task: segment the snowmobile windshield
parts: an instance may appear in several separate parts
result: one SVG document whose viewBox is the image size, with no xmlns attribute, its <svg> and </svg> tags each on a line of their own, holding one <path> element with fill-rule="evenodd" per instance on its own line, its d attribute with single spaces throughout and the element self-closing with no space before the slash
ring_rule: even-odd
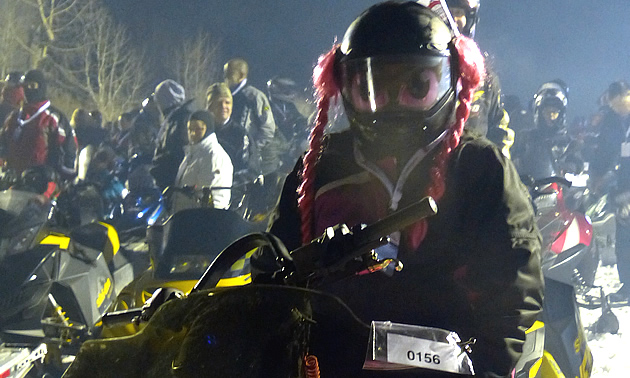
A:
<svg viewBox="0 0 630 378">
<path fill-rule="evenodd" d="M 354 59 L 341 63 L 342 77 L 342 93 L 346 101 L 352 104 L 357 113 L 366 113 L 411 111 L 424 112 L 431 110 L 449 91 L 452 84 L 450 62 L 450 58 L 446 56 L 428 56 L 404 55 L 402 56 L 370 57 L 361 59 Z"/>
<path fill-rule="evenodd" d="M 51 204 L 49 200 L 43 196 L 35 193 L 12 189 L 0 192 L 0 208 L 1 212 L 0 222 L 2 222 L 2 230 L 0 236 L 5 237 L 11 237 L 21 230 L 43 224 L 47 221 L 51 208 Z"/>
</svg>

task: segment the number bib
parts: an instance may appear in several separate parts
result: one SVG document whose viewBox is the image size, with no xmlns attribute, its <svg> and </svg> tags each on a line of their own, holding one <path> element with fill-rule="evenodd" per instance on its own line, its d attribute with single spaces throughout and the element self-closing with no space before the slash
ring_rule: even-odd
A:
<svg viewBox="0 0 630 378">
<path fill-rule="evenodd" d="M 436 328 L 399 324 L 388 322 L 372 322 L 371 332 L 364 369 L 371 370 L 394 370 L 416 368 L 421 368 L 459 374 L 475 375 L 472 363 L 467 353 L 462 349 L 459 337 L 456 333 Z"/>
<path fill-rule="evenodd" d="M 387 334 L 387 362 L 413 366 L 455 373 L 459 372 L 459 366 L 458 357 L 462 352 L 459 346 L 446 343 L 433 341 L 395 334 Z"/>
</svg>

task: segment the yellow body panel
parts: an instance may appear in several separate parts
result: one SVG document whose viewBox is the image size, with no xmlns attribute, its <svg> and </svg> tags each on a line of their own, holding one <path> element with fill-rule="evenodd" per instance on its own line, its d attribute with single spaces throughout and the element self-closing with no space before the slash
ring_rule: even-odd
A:
<svg viewBox="0 0 630 378">
<path fill-rule="evenodd" d="M 540 321 L 535 321 L 535 323 L 524 333 L 528 334 L 544 327 L 544 322 Z"/>
<path fill-rule="evenodd" d="M 55 245 L 59 246 L 60 249 L 66 250 L 68 247 L 70 242 L 70 238 L 64 235 L 60 234 L 50 234 L 45 237 L 40 243 L 42 245 Z"/>
<path fill-rule="evenodd" d="M 541 358 L 541 363 L 540 368 L 536 377 L 545 378 L 565 378 L 565 376 L 560 369 L 557 363 L 551 354 L 545 351 L 542 360 Z"/>
<path fill-rule="evenodd" d="M 174 288 L 188 294 L 199 280 L 164 281 L 153 278 L 153 272 L 150 268 L 149 270 L 136 279 L 121 291 L 112 310 L 117 311 L 133 308 L 141 307 L 157 288 Z M 144 323 L 136 324 L 127 323 L 123 324 L 104 327 L 101 335 L 105 338 L 129 336 L 138 332 L 144 327 Z M 251 275 L 250 273 L 232 278 L 225 278 L 220 280 L 217 287 L 241 286 L 251 283 Z"/>
<path fill-rule="evenodd" d="M 102 289 L 99 293 L 96 300 L 96 306 L 100 308 L 104 301 L 107 296 L 110 292 L 112 288 L 112 284 L 111 279 L 107 278 Z"/>
<path fill-rule="evenodd" d="M 539 371 L 543 361 L 543 360 L 541 357 L 530 369 L 529 374 L 529 378 L 534 378 L 537 376 L 538 372 Z"/>
<path fill-rule="evenodd" d="M 107 235 L 112 245 L 112 251 L 113 255 L 116 255 L 120 248 L 120 243 L 119 239 L 118 234 L 114 227 L 106 223 L 100 222 L 99 223 L 99 224 L 107 228 Z"/>
</svg>

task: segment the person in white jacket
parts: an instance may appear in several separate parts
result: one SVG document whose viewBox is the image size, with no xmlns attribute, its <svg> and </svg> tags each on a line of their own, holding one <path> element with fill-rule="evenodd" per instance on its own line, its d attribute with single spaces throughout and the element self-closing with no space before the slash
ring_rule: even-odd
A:
<svg viewBox="0 0 630 378">
<path fill-rule="evenodd" d="M 230 205 L 231 190 L 233 175 L 233 166 L 229 156 L 219 143 L 216 137 L 213 117 L 206 111 L 197 111 L 192 114 L 188 122 L 188 133 L 189 143 L 185 148 L 185 156 L 179 168 L 176 180 L 176 187 L 193 186 L 198 188 L 207 187 L 215 188 L 212 191 L 212 203 L 214 208 L 228 209 Z"/>
</svg>

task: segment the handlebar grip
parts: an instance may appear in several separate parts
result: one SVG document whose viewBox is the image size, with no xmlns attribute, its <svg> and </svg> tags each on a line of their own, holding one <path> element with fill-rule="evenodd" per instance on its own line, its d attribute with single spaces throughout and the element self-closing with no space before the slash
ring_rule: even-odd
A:
<svg viewBox="0 0 630 378">
<path fill-rule="evenodd" d="M 564 186 L 569 188 L 572 186 L 572 182 L 563 177 L 555 176 L 554 176 L 546 178 L 540 179 L 534 181 L 534 186 L 539 186 L 557 183 Z"/>
<path fill-rule="evenodd" d="M 361 245 L 376 241 L 392 233 L 403 229 L 415 223 L 424 218 L 437 214 L 438 209 L 435 201 L 432 197 L 428 196 L 421 200 L 398 211 L 387 217 L 368 226 L 361 230 L 355 232 L 355 245 Z"/>
<path fill-rule="evenodd" d="M 109 312 L 103 315 L 102 319 L 103 325 L 106 325 L 110 326 L 119 323 L 132 323 L 133 319 L 142 315 L 142 311 L 141 307 L 136 309 L 132 309 L 112 312 Z"/>
</svg>

